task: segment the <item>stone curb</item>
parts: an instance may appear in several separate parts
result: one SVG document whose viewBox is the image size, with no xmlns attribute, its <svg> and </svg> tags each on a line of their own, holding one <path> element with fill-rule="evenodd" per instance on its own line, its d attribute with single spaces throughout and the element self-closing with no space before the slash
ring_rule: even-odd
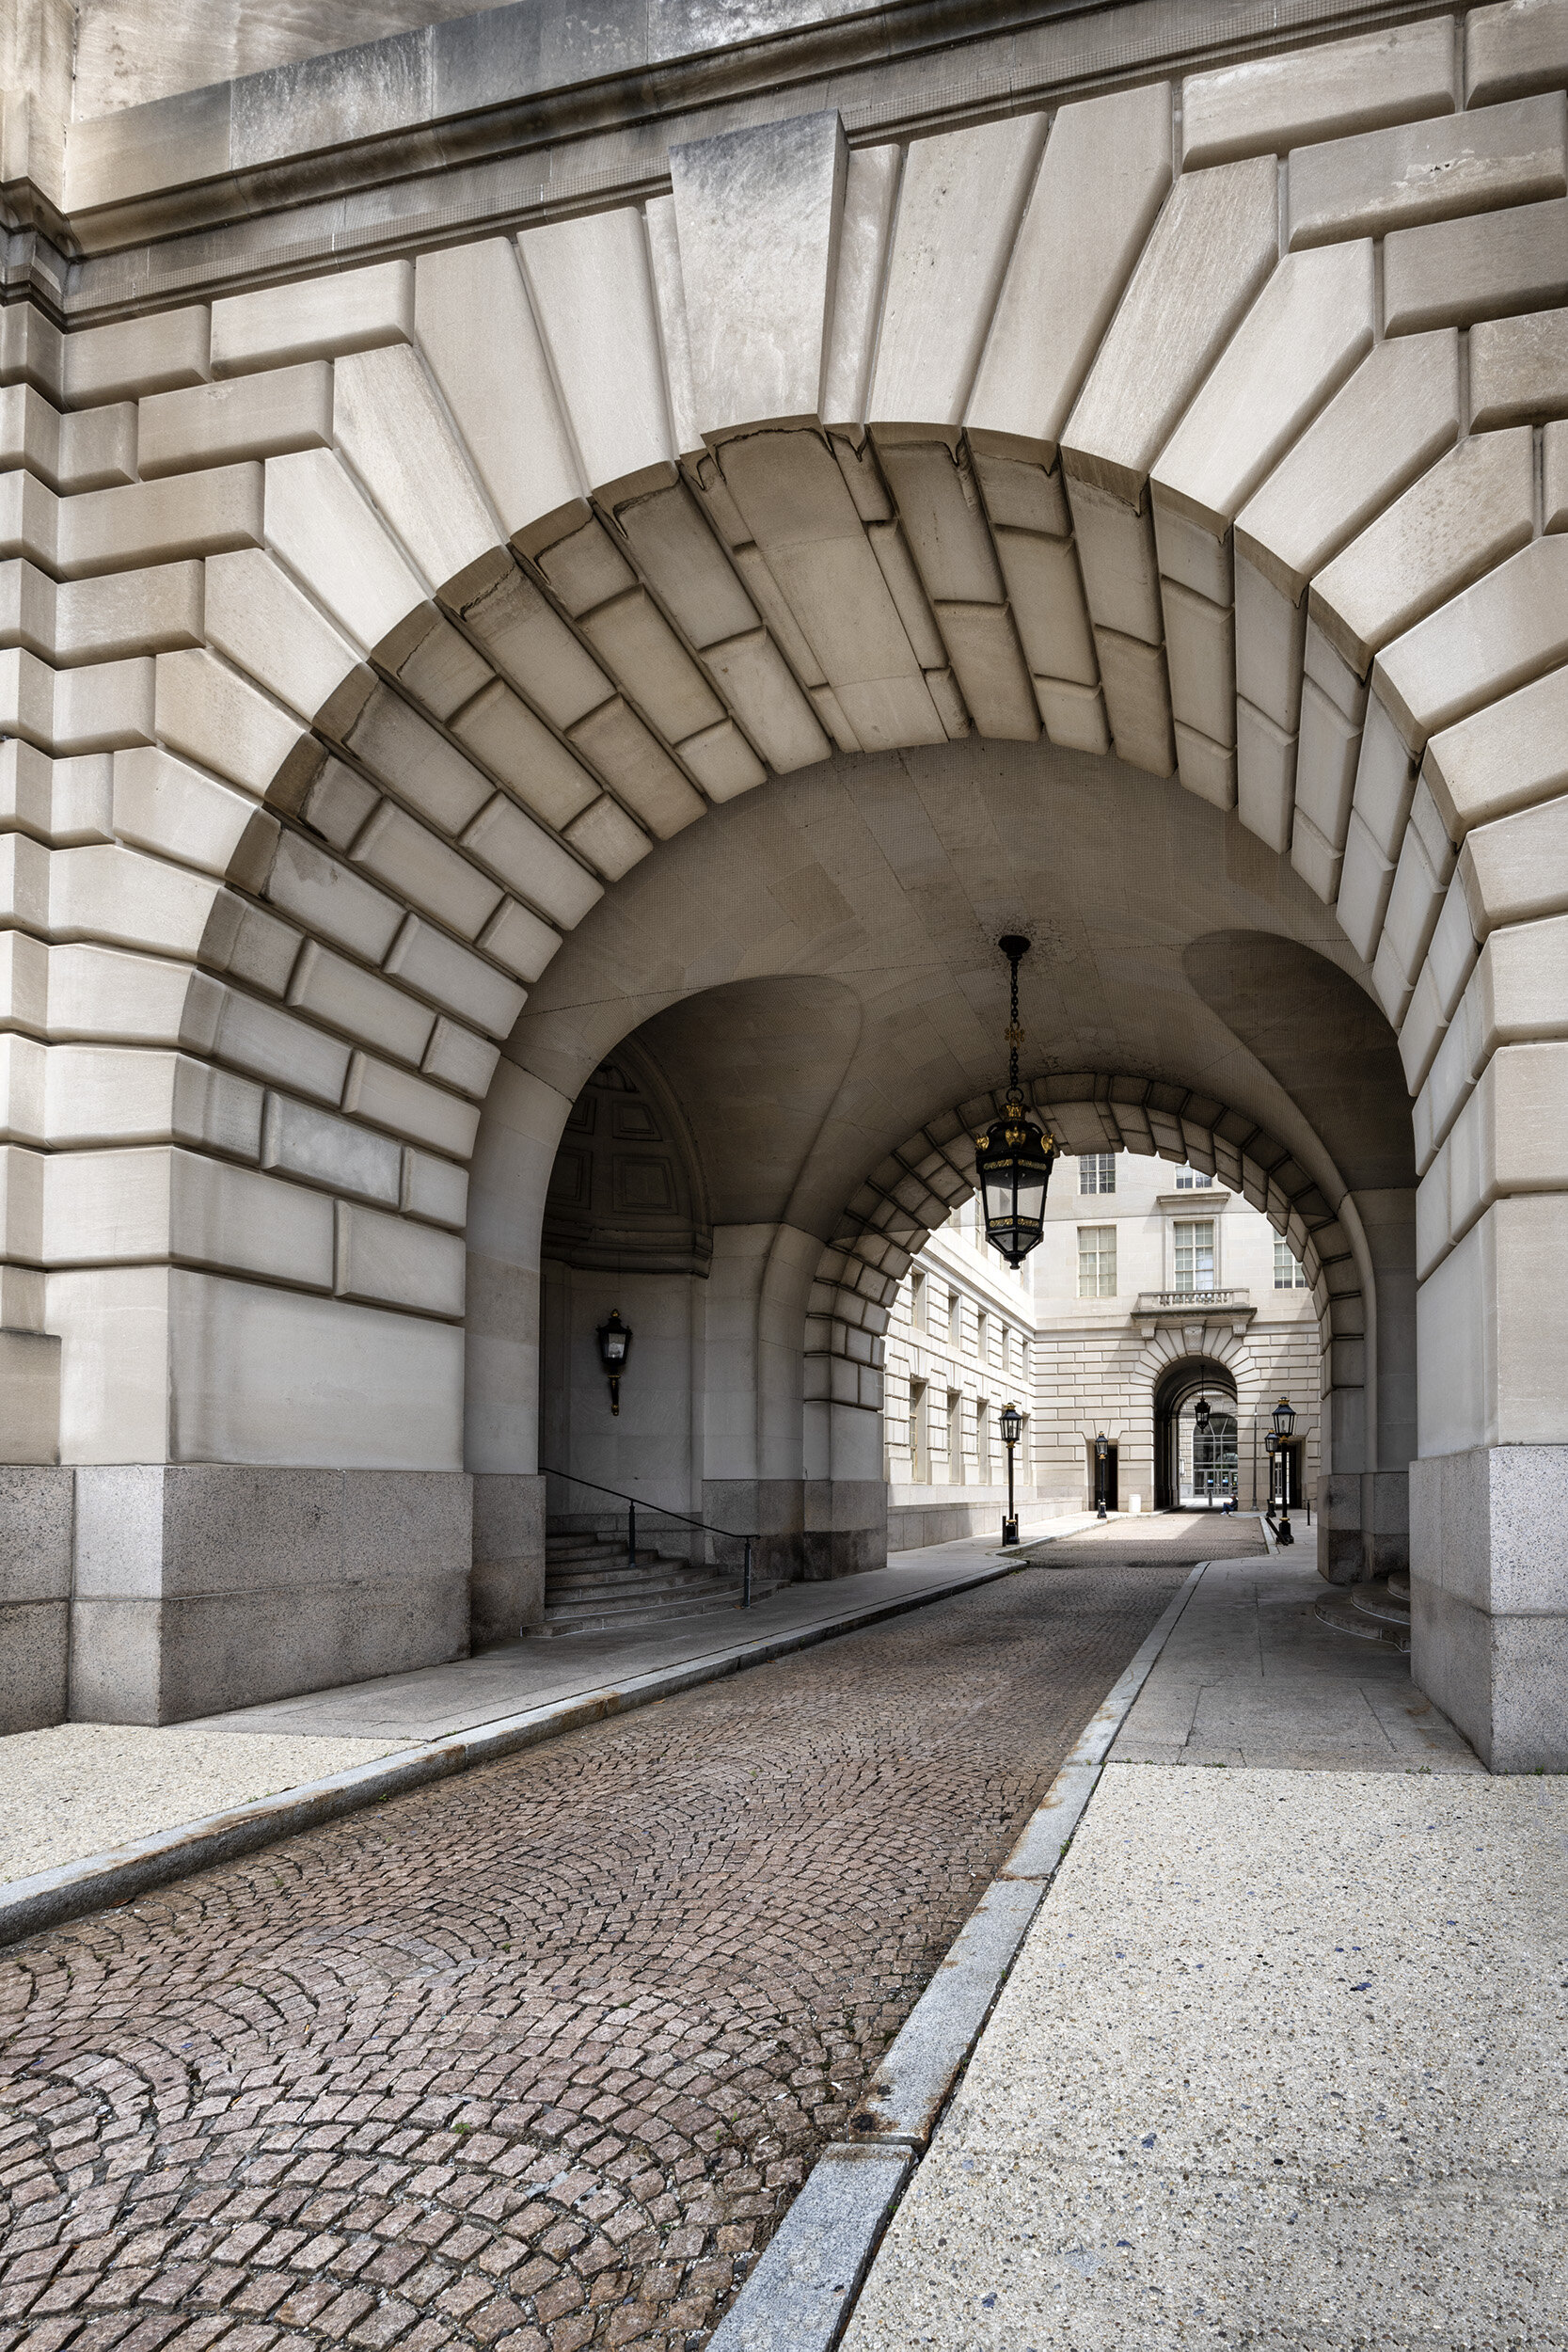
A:
<svg viewBox="0 0 1568 2352">
<path fill-rule="evenodd" d="M 212 1816 L 187 1822 L 103 1853 L 11 1882 L 0 1889 L 0 1946 L 93 1912 L 120 1905 L 167 1882 L 216 1866 L 303 1831 L 578 1728 L 997 1581 L 1031 1565 L 1010 1549 L 996 1565 L 972 1569 L 912 1595 L 892 1597 L 802 1627 L 796 1627 L 493 1721 Z"/>
<path fill-rule="evenodd" d="M 1045 1797 L 887 2052 L 850 2122 L 857 2140 L 826 2149 L 709 2344 L 708 2352 L 829 2352 L 837 2344 L 889 2219 L 988 2022 L 1006 1978 L 1101 1777 L 1108 1752 L 1209 1563 L 1197 1564 L 1085 1727 Z"/>
</svg>

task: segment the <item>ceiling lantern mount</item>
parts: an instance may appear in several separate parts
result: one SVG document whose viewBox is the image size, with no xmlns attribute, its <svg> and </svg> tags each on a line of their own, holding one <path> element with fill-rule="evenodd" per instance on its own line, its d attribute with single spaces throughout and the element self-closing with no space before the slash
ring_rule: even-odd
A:
<svg viewBox="0 0 1568 2352">
<path fill-rule="evenodd" d="M 1019 965 L 1030 944 L 1024 937 L 1008 934 L 998 943 L 1010 966 L 1009 1081 L 1005 1109 L 988 1131 L 975 1138 L 976 1168 L 987 1237 L 1015 1269 L 1042 1238 L 1045 1199 L 1055 1151 L 1054 1143 L 1026 1108 L 1020 1086 L 1019 1050 L 1025 1037 L 1019 1019 Z"/>
</svg>

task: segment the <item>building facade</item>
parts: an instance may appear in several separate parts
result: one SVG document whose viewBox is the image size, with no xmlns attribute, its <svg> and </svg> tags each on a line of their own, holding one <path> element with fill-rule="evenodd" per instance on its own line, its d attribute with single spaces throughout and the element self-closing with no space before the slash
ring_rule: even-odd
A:
<svg viewBox="0 0 1568 2352">
<path fill-rule="evenodd" d="M 1006 1068 L 1005 934 L 1024 931 L 1022 1085 L 1064 1148 L 1208 1168 L 1270 1221 L 1306 1268 L 1320 1339 L 1319 1565 L 1344 1581 L 1410 1560 L 1416 1678 L 1494 1761 L 1568 1762 L 1568 348 L 1562 334 L 1568 27 L 1560 0 L 1293 0 L 1290 9 L 774 0 L 741 11 L 521 0 L 467 16 L 418 2 L 14 0 L 0 15 L 0 1394 L 4 1677 L 14 1720 L 165 1720 L 437 1660 L 539 1620 L 547 1430 L 563 1475 L 685 1493 L 797 1574 L 839 1574 L 886 1549 L 885 1355 L 897 1286 L 967 1192 Z M 632 1273 L 648 1349 L 611 1416 L 591 1335 Z M 608 1068 L 629 1076 L 659 1139 L 618 1134 Z M 574 1196 L 590 1106 L 612 1141 Z"/>
</svg>

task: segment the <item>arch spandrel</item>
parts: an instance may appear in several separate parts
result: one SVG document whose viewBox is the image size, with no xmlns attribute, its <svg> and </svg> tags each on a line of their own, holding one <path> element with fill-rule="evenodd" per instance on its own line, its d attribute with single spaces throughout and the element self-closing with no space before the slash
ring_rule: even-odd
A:
<svg viewBox="0 0 1568 2352">
<path fill-rule="evenodd" d="M 497 1063 L 578 925 L 621 934 L 657 1008 L 693 985 L 677 963 L 649 974 L 634 942 L 658 893 L 680 887 L 663 849 L 800 780 L 972 746 L 1050 763 L 1099 753 L 1158 782 L 1150 826 L 1223 823 L 1225 884 L 1206 929 L 1267 927 L 1246 901 L 1267 869 L 1313 900 L 1333 957 L 1386 1015 L 1414 1103 L 1426 1452 L 1562 1444 L 1568 1334 L 1536 1273 L 1568 1247 L 1568 1175 L 1545 1104 L 1562 1099 L 1567 1014 L 1552 926 L 1568 903 L 1559 756 L 1568 588 L 1557 391 L 1528 389 L 1520 326 L 1559 299 L 1553 220 L 1502 152 L 1481 210 L 1405 189 L 1396 222 L 1365 192 L 1304 210 L 1326 119 L 1297 104 L 1287 55 L 1259 119 L 1199 75 L 879 147 L 819 118 L 689 146 L 667 196 L 96 328 L 24 363 L 55 437 L 19 453 L 28 484 L 10 549 L 49 589 L 20 628 L 7 758 L 16 826 L 47 861 L 18 899 L 21 932 L 62 960 L 17 998 L 26 1067 L 9 1126 L 31 1203 L 68 1149 L 87 1222 L 125 1135 L 194 1154 L 216 1205 L 195 1241 L 166 1219 L 138 1262 L 180 1262 L 193 1313 L 163 1312 L 152 1344 L 174 1365 L 198 1328 L 204 1370 L 161 1447 L 221 1454 L 232 1415 L 202 1423 L 201 1393 L 233 1384 L 257 1461 L 295 1459 L 275 1374 L 229 1349 L 219 1285 L 264 1286 L 282 1361 L 365 1316 L 413 1393 L 451 1358 L 449 1251 L 485 1104 L 536 1151 L 622 1015 L 585 1002 L 578 1039 L 524 1086 Z M 39 1208 L 5 1236 L 23 1326 L 64 1339 L 66 1453 L 112 1457 L 120 1410 L 79 1374 L 131 1271 L 87 1269 Z M 1359 122 L 1449 116 L 1484 149 L 1496 122 L 1453 86 L 1451 43 L 1425 80 L 1361 36 L 1311 52 Z M 196 1068 L 178 1111 L 53 1112 L 32 1064 L 101 1044 L 135 1099 L 158 1052 Z M 73 471 L 59 421 L 135 405 L 122 483 Z M 406 1414 L 384 1438 L 409 1469 L 456 1466 Z M 240 1246 L 246 1183 L 287 1235 L 270 1258 Z M 358 1414 L 321 1420 L 323 1461 L 353 1457 Z M 1295 1166 L 1322 1184 L 1286 1108 L 1275 1123 Z M 305 1195 L 328 1200 L 335 1239 L 309 1238 Z M 1462 1397 L 1440 1378 L 1457 1350 L 1478 1366 Z M 1280 214 L 1276 155 L 1305 157 Z M 1180 1074 L 1226 1101 L 1229 1079 L 1197 1065 Z M 1468 335 L 1469 413 L 1459 399 L 1458 335 Z M 120 952 L 140 959 L 131 1019 Z M 896 845 L 917 894 L 921 844 Z"/>
</svg>

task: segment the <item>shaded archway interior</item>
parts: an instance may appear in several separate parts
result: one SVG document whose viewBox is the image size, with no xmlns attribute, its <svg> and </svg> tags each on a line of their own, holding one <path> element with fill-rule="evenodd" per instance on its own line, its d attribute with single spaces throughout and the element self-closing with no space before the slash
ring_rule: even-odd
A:
<svg viewBox="0 0 1568 2352">
<path fill-rule="evenodd" d="M 1183 1502 L 1180 1452 L 1181 1417 L 1198 1398 L 1207 1399 L 1213 1412 L 1227 1411 L 1234 1431 L 1239 1399 L 1236 1380 L 1223 1361 L 1201 1356 L 1185 1356 L 1171 1365 L 1158 1380 L 1153 1392 L 1154 1443 L 1154 1502 L 1157 1511 L 1180 1508 Z"/>
</svg>

